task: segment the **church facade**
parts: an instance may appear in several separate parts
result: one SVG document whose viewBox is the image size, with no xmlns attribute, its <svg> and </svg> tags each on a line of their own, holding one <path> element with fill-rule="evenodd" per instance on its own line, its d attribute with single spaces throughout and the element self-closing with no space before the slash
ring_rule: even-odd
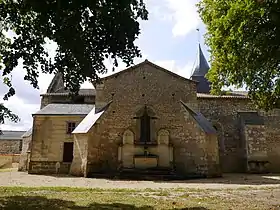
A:
<svg viewBox="0 0 280 210">
<path fill-rule="evenodd" d="M 225 95 L 217 96 L 209 94 L 210 84 L 205 76 L 209 70 L 209 66 L 199 46 L 196 64 L 191 79 L 186 79 L 146 60 L 139 64 L 109 76 L 102 78 L 99 84 L 93 84 L 95 89 L 81 89 L 78 97 L 70 100 L 64 88 L 61 76 L 57 74 L 51 83 L 46 94 L 42 94 L 41 109 L 33 117 L 32 139 L 29 146 L 29 158 L 26 167 L 29 173 L 69 173 L 76 176 L 93 177 L 98 174 L 109 176 L 146 173 L 170 174 L 182 177 L 194 176 L 215 177 L 227 172 L 236 173 L 252 172 L 263 173 L 280 171 L 280 113 L 278 109 L 268 112 L 257 110 L 244 92 L 231 92 Z"/>
</svg>

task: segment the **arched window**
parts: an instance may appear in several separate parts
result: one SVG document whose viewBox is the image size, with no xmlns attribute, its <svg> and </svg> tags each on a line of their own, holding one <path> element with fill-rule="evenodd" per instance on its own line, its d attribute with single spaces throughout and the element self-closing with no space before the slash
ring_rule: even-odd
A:
<svg viewBox="0 0 280 210">
<path fill-rule="evenodd" d="M 144 111 L 144 112 L 142 116 L 140 118 L 140 142 L 150 142 L 151 140 L 151 125 L 150 127 L 151 123 L 150 122 L 151 118 L 148 114 L 146 105 Z"/>
<path fill-rule="evenodd" d="M 136 124 L 137 128 L 136 133 L 136 144 L 138 143 L 142 144 L 146 144 L 156 143 L 156 133 L 154 128 L 155 124 L 155 121 L 157 118 L 154 112 L 150 107 L 144 106 L 135 113 L 136 115 L 137 116 L 133 118 L 136 119 Z"/>
</svg>

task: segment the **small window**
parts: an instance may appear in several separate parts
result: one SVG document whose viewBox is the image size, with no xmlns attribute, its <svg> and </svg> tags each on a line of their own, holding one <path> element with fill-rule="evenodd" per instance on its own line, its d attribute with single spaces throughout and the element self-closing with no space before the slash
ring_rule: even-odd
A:
<svg viewBox="0 0 280 210">
<path fill-rule="evenodd" d="M 72 130 L 73 132 L 76 126 L 76 123 L 74 122 L 68 122 L 67 125 L 67 134 L 71 134 L 72 132 Z"/>
</svg>

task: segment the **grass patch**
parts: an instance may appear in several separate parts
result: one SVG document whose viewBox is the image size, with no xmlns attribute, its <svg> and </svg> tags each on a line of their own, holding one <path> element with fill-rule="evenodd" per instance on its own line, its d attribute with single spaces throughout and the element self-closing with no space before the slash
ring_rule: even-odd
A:
<svg viewBox="0 0 280 210">
<path fill-rule="evenodd" d="M 9 168 L 1 169 L 0 167 L 0 172 L 10 172 L 16 170 L 15 168 Z"/>
<path fill-rule="evenodd" d="M 77 210 L 96 209 L 121 209 L 151 210 L 160 209 L 185 209 L 193 210 L 226 209 L 249 209 L 266 209 L 266 206 L 261 203 L 257 204 L 249 200 L 238 200 L 231 198 L 223 197 L 211 194 L 211 190 L 198 191 L 191 189 L 161 189 L 157 190 L 153 189 L 138 190 L 128 189 L 109 189 L 93 188 L 95 189 L 83 188 L 55 187 L 0 187 L 0 209 L 8 210 L 21 209 L 39 209 L 50 210 L 73 209 Z"/>
</svg>

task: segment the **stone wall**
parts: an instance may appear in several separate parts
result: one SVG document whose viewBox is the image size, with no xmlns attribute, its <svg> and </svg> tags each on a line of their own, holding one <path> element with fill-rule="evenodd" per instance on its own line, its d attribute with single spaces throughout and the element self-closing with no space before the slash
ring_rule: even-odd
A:
<svg viewBox="0 0 280 210">
<path fill-rule="evenodd" d="M 28 170 L 28 166 L 30 157 L 30 148 L 31 150 L 30 146 L 31 146 L 32 135 L 31 135 L 27 137 L 23 137 L 22 151 L 21 151 L 19 163 L 18 170 L 21 171 L 26 171 Z"/>
<path fill-rule="evenodd" d="M 47 172 L 48 170 L 52 173 L 55 169 L 53 163 L 56 162 L 62 162 L 63 158 L 63 148 L 64 142 L 73 142 L 73 134 L 67 134 L 67 122 L 76 122 L 76 126 L 86 116 L 68 116 L 64 115 L 62 116 L 34 116 L 33 121 L 33 132 L 31 148 L 31 153 L 29 169 L 29 173 L 41 173 L 42 171 Z M 40 166 L 42 166 L 42 170 L 41 172 Z M 46 165 L 50 164 L 50 166 Z"/>
<path fill-rule="evenodd" d="M 280 172 L 279 165 L 280 167 L 280 110 L 275 110 L 268 112 L 261 111 L 256 109 L 249 99 L 227 98 L 219 98 L 199 97 L 198 100 L 201 113 L 210 120 L 217 129 L 219 138 L 221 164 L 223 172 L 248 172 L 248 163 L 253 157 L 254 161 L 262 161 L 265 163 L 267 160 L 269 163 L 263 171 L 276 172 Z M 251 111 L 258 111 L 260 115 L 264 117 L 264 125 L 242 125 L 239 119 L 238 112 L 248 112 Z M 260 160 L 260 156 L 261 152 L 264 160 Z"/>
<path fill-rule="evenodd" d="M 20 150 L 21 140 L 16 139 L 16 140 L 7 139 L 9 140 L 2 139 L 4 140 L 1 139 L 0 142 L 0 154 L 20 154 L 21 151 Z"/>
<path fill-rule="evenodd" d="M 211 122 L 217 129 L 219 140 L 220 154 L 221 162 L 223 172 L 245 172 L 244 163 L 245 165 L 244 153 L 244 149 L 241 137 L 240 136 L 240 122 L 238 112 L 243 111 L 252 111 L 256 110 L 252 103 L 248 99 L 232 98 L 208 98 L 210 97 L 200 98 L 199 96 L 198 100 L 200 112 Z"/>
<path fill-rule="evenodd" d="M 3 155 L 0 154 L 0 169 L 6 168 L 10 168 L 14 167 L 14 164 L 17 164 L 19 161 L 19 155 L 17 154 L 3 154 L 5 155 L 1 154 Z"/>
<path fill-rule="evenodd" d="M 267 148 L 267 153 L 269 164 L 269 171 L 271 172 L 275 172 L 279 173 L 280 171 L 280 110 L 278 109 L 267 113 L 263 113 L 265 122 L 265 133 Z"/>
<path fill-rule="evenodd" d="M 148 64 L 145 64 L 133 69 L 117 74 L 105 79 L 102 84 L 97 86 L 96 105 L 97 109 L 100 109 L 110 101 L 113 100 L 109 107 L 92 129 L 88 136 L 88 163 L 90 172 L 104 172 L 108 173 L 116 171 L 119 167 L 118 154 L 119 145 L 122 144 L 122 137 L 125 131 L 129 128 L 135 135 L 135 142 L 139 141 L 139 122 L 135 118 L 140 110 L 146 105 L 154 117 L 151 123 L 152 131 L 152 140 L 155 139 L 159 130 L 164 129 L 168 130 L 170 134 L 170 142 L 174 148 L 174 162 L 177 172 L 182 174 L 195 173 L 201 172 L 198 166 L 207 164 L 207 158 L 201 159 L 201 157 L 207 156 L 206 138 L 205 134 L 181 104 L 179 100 L 182 100 L 195 110 L 197 109 L 196 90 L 196 83 L 173 75 Z M 207 169 L 202 173 L 207 173 Z"/>
<path fill-rule="evenodd" d="M 57 161 L 31 161 L 29 164 L 29 169 L 28 173 L 33 174 L 55 174 L 56 172 L 56 165 Z M 71 163 L 66 163 L 60 162 L 60 167 L 58 173 L 61 174 L 68 174 L 69 172 Z"/>
</svg>

